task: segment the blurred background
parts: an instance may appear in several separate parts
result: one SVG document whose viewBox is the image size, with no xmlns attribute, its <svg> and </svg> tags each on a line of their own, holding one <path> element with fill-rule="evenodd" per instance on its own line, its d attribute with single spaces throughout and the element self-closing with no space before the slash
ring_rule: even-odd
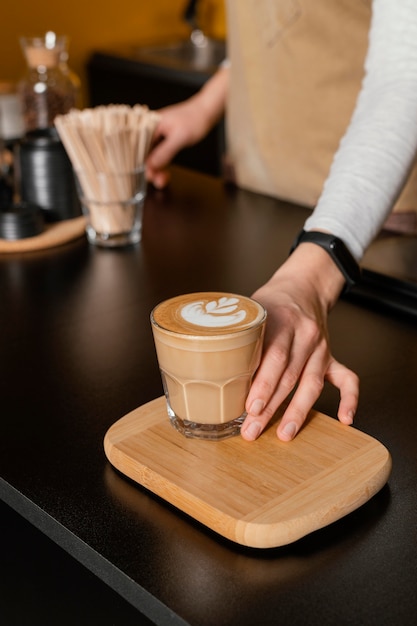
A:
<svg viewBox="0 0 417 626">
<path fill-rule="evenodd" d="M 184 13 L 189 3 L 185 0 L 92 0 L 71 0 L 71 2 L 59 2 L 52 0 L 10 0 L 2 3 L 1 13 L 2 35 L 0 39 L 0 81 L 18 81 L 25 70 L 25 63 L 19 43 L 19 36 L 41 35 L 50 30 L 69 36 L 69 65 L 81 79 L 83 94 L 83 104 L 88 105 L 86 82 L 86 65 L 91 54 L 95 50 L 115 48 L 122 46 L 142 46 L 161 41 L 189 37 L 190 27 L 184 19 Z M 207 36 L 221 39 L 225 38 L 225 20 L 223 0 L 200 0 L 196 7 L 199 25 Z"/>
</svg>

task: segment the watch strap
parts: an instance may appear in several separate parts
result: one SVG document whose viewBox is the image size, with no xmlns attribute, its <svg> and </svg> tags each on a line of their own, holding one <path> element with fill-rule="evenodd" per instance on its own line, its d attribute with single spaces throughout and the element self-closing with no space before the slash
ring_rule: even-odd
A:
<svg viewBox="0 0 417 626">
<path fill-rule="evenodd" d="M 296 238 L 291 248 L 290 255 L 299 244 L 306 242 L 313 243 L 323 248 L 330 256 L 345 278 L 346 284 L 346 289 L 350 288 L 360 280 L 361 272 L 359 265 L 343 241 L 339 238 L 331 234 L 318 231 L 308 231 L 302 230 Z"/>
</svg>

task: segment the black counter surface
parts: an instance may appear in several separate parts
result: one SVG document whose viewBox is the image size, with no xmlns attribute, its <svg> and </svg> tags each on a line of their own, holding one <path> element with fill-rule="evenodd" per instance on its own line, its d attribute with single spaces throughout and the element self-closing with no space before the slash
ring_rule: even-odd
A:
<svg viewBox="0 0 417 626">
<path fill-rule="evenodd" d="M 415 316 L 359 299 L 342 299 L 329 316 L 334 355 L 361 375 L 361 401 L 354 425 L 380 440 L 393 454 L 393 470 L 388 484 L 372 500 L 347 517 L 288 546 L 269 550 L 246 549 L 223 539 L 115 472 L 103 453 L 103 438 L 109 426 L 129 411 L 163 394 L 149 322 L 150 309 L 160 300 L 185 291 L 230 290 L 250 295 L 286 257 L 291 243 L 308 211 L 267 197 L 225 187 L 220 180 L 176 168 L 170 188 L 164 192 L 150 191 L 145 208 L 143 242 L 122 250 L 105 250 L 89 246 L 84 238 L 61 247 L 37 253 L 0 255 L 0 437 L 1 557 L 0 621 L 1 625 L 68 624 L 156 624 L 206 626 L 332 625 L 407 626 L 415 623 L 417 567 L 417 330 Z M 315 408 L 331 416 L 336 415 L 338 395 L 327 385 Z"/>
</svg>

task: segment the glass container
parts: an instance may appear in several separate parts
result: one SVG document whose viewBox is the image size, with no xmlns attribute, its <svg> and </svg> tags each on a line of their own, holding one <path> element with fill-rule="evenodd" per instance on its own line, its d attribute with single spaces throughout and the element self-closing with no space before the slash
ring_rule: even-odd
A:
<svg viewBox="0 0 417 626">
<path fill-rule="evenodd" d="M 65 114 L 71 109 L 79 106 L 80 82 L 77 76 L 68 68 L 68 38 L 63 35 L 58 36 L 54 32 L 50 31 L 41 37 L 20 37 L 20 42 L 27 64 L 27 70 L 25 75 L 19 83 L 19 93 L 21 98 L 25 130 L 30 131 L 49 128 L 53 126 L 55 116 L 59 114 Z"/>
</svg>

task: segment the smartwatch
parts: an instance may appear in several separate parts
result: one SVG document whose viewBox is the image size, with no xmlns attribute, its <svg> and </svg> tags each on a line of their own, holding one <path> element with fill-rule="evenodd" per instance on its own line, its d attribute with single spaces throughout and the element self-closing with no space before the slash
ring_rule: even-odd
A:
<svg viewBox="0 0 417 626">
<path fill-rule="evenodd" d="M 344 243 L 341 239 L 331 234 L 317 231 L 308 231 L 302 230 L 296 238 L 291 248 L 290 255 L 300 243 L 309 242 L 320 246 L 328 253 L 345 278 L 346 284 L 345 290 L 349 289 L 360 280 L 361 272 L 359 265 Z"/>
</svg>

